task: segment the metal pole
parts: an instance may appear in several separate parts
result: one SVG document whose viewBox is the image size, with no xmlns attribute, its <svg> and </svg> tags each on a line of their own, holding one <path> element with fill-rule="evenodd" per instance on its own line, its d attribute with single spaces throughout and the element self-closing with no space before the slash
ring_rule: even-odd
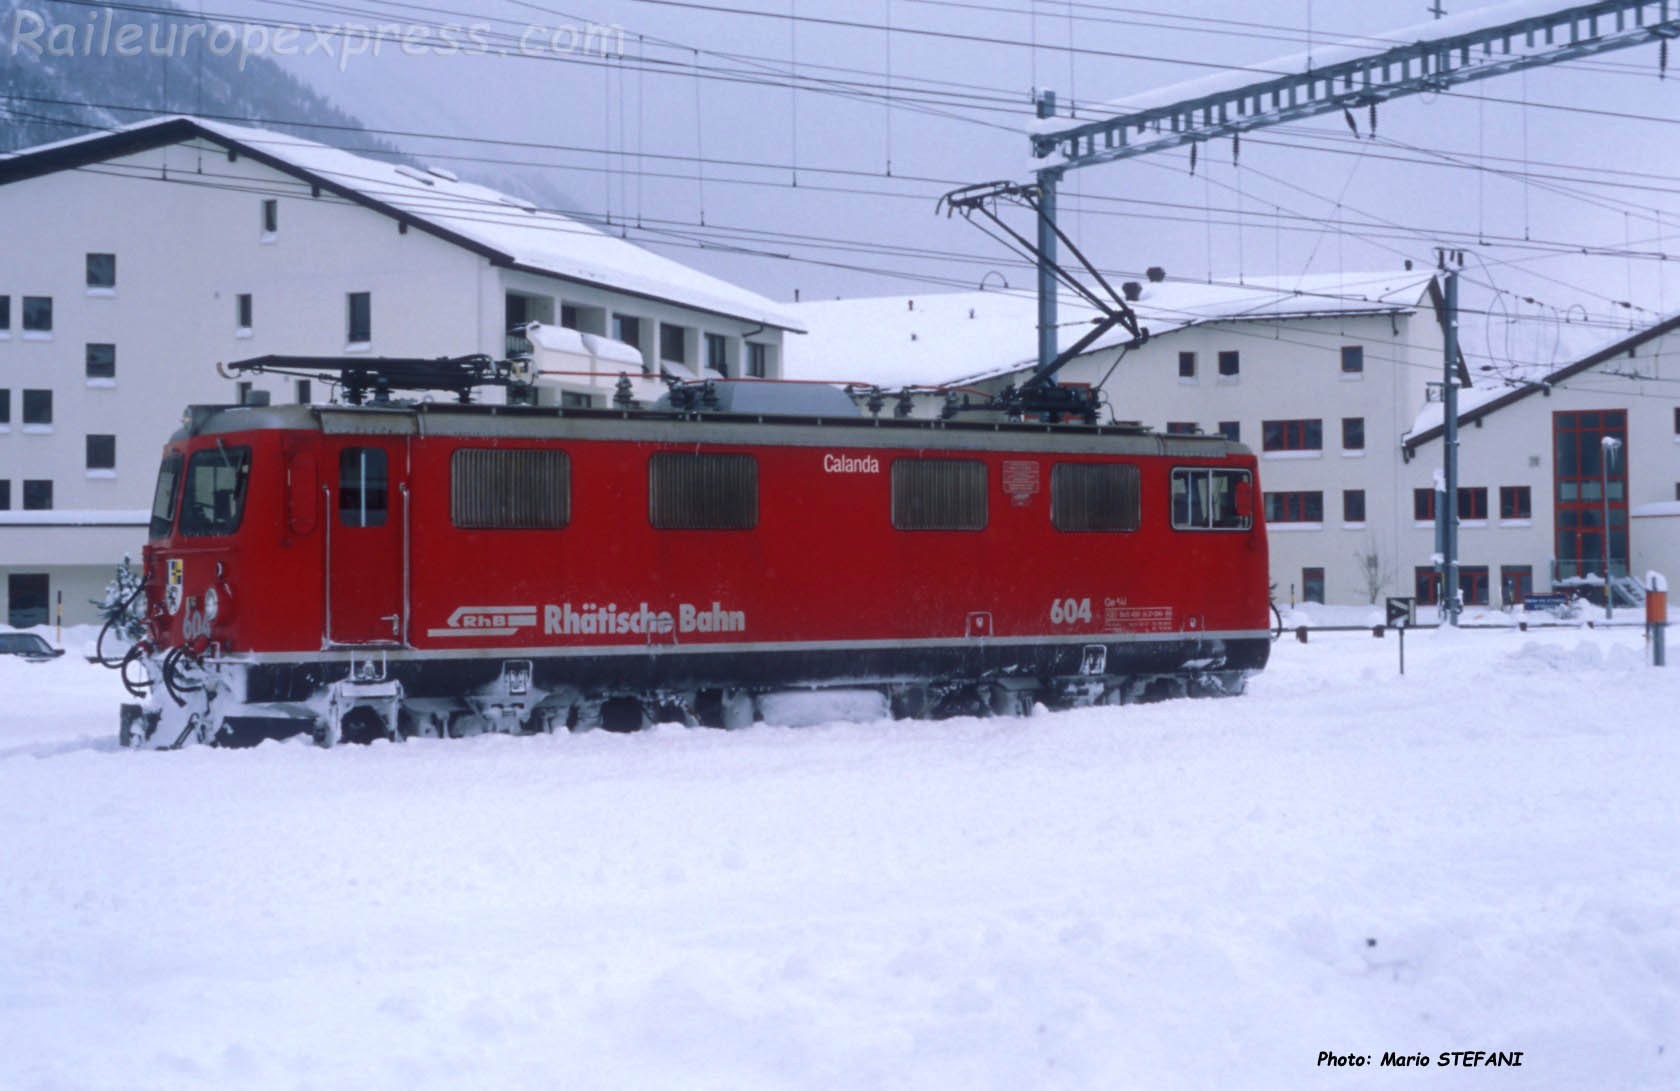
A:
<svg viewBox="0 0 1680 1091">
<path fill-rule="evenodd" d="M 1040 193 L 1037 238 L 1039 255 L 1037 275 L 1038 309 L 1038 365 L 1045 369 L 1058 355 L 1057 304 L 1057 283 L 1053 269 L 1056 261 L 1058 240 L 1055 230 L 1057 207 L 1056 193 L 1061 174 L 1059 168 L 1048 168 L 1037 172 Z M 1054 117 L 1056 97 L 1054 91 L 1042 91 L 1036 101 L 1037 117 L 1044 118 Z"/>
<path fill-rule="evenodd" d="M 1458 354 L 1458 273 L 1445 267 L 1447 261 L 1443 252 L 1444 342 L 1443 407 L 1444 493 L 1436 515 L 1442 550 L 1443 617 L 1450 626 L 1457 626 L 1459 618 L 1459 566 L 1457 545 L 1458 429 L 1456 365 Z"/>
<path fill-rule="evenodd" d="M 1602 454 L 1601 461 L 1601 480 L 1603 515 L 1603 559 L 1605 606 L 1606 621 L 1613 619 L 1613 594 L 1611 580 L 1611 544 L 1610 499 L 1608 489 L 1608 480 L 1610 465 L 1621 443 L 1613 436 L 1602 436 L 1601 441 Z"/>
</svg>

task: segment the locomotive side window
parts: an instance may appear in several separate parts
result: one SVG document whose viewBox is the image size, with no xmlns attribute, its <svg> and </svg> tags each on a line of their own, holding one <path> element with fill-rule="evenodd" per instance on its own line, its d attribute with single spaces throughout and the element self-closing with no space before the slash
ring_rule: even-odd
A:
<svg viewBox="0 0 1680 1091">
<path fill-rule="evenodd" d="M 1133 531 L 1138 528 L 1140 513 L 1140 474 L 1137 466 L 1129 464 L 1104 464 L 1058 463 L 1053 466 L 1051 476 L 1051 508 L 1052 522 L 1056 529 L 1065 532 L 1100 531 Z"/>
<path fill-rule="evenodd" d="M 387 456 L 384 449 L 373 447 L 352 447 L 341 450 L 338 501 L 340 524 L 347 527 L 377 527 L 385 524 L 388 504 Z"/>
<path fill-rule="evenodd" d="M 466 529 L 559 529 L 568 525 L 570 512 L 569 455 L 559 450 L 459 449 L 451 456 L 451 514 L 454 527 Z"/>
<path fill-rule="evenodd" d="M 183 461 L 179 454 L 169 454 L 161 465 L 154 495 L 149 530 L 149 538 L 154 540 L 167 537 L 171 529 Z"/>
<path fill-rule="evenodd" d="M 1252 517 L 1242 497 L 1252 486 L 1251 473 L 1246 470 L 1180 468 L 1172 470 L 1172 526 L 1176 529 L 1203 530 L 1248 530 L 1252 524 Z"/>
<path fill-rule="evenodd" d="M 987 525 L 987 470 L 983 461 L 900 458 L 892 464 L 892 524 L 898 530 L 983 530 Z"/>
<path fill-rule="evenodd" d="M 750 529 L 756 526 L 758 515 L 758 467 L 755 457 L 743 454 L 692 454 L 662 453 L 651 456 L 649 466 L 649 519 L 655 529 L 702 530 Z"/>
<path fill-rule="evenodd" d="M 251 463 L 251 450 L 247 447 L 219 447 L 194 453 L 188 463 L 184 496 L 180 519 L 181 534 L 190 537 L 227 535 L 237 531 L 242 520 L 243 506 Z"/>
</svg>

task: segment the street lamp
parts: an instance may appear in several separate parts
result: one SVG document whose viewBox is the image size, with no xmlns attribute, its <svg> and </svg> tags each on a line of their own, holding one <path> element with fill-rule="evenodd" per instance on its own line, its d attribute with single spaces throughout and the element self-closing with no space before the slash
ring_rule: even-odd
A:
<svg viewBox="0 0 1680 1091">
<path fill-rule="evenodd" d="M 1601 474 L 1603 512 L 1603 553 L 1606 620 L 1613 619 L 1613 594 L 1611 580 L 1611 551 L 1610 498 L 1608 488 L 1608 475 L 1615 453 L 1622 445 L 1619 439 L 1606 435 L 1601 438 L 1602 451 Z"/>
</svg>

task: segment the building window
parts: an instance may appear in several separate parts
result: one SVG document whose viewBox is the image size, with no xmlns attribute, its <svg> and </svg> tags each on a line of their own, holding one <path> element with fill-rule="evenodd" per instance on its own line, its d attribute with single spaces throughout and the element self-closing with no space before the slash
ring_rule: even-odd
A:
<svg viewBox="0 0 1680 1091">
<path fill-rule="evenodd" d="M 0 387 L 0 426 L 8 426 L 11 421 L 11 390 Z"/>
<path fill-rule="evenodd" d="M 115 379 L 115 344 L 88 343 L 85 352 L 85 373 L 87 379 Z"/>
<path fill-rule="evenodd" d="M 1440 573 L 1433 567 L 1417 566 L 1415 570 L 1415 596 L 1417 605 L 1439 605 Z"/>
<path fill-rule="evenodd" d="M 922 531 L 976 531 L 985 529 L 988 520 L 987 499 L 987 470 L 984 462 L 964 460 L 898 458 L 892 464 L 892 525 L 899 530 Z"/>
<path fill-rule="evenodd" d="M 766 378 L 768 372 L 767 359 L 768 355 L 767 346 L 761 343 L 747 343 L 748 358 L 747 363 L 747 376 L 751 378 Z"/>
<path fill-rule="evenodd" d="M 1347 523 L 1364 523 L 1366 519 L 1366 510 L 1365 493 L 1363 489 L 1343 490 L 1343 521 Z"/>
<path fill-rule="evenodd" d="M 1417 488 L 1413 490 L 1414 496 L 1414 520 L 1420 522 L 1433 521 L 1435 517 L 1435 499 L 1436 493 L 1433 488 Z"/>
<path fill-rule="evenodd" d="M 22 327 L 24 332 L 50 333 L 53 328 L 53 302 L 51 297 L 26 296 L 22 298 Z"/>
<path fill-rule="evenodd" d="M 88 434 L 86 438 L 86 469 L 91 471 L 96 470 L 114 470 L 116 461 L 116 436 L 108 434 Z"/>
<path fill-rule="evenodd" d="M 371 341 L 371 292 L 354 292 L 348 294 L 348 332 L 347 340 L 351 343 L 367 343 Z"/>
<path fill-rule="evenodd" d="M 312 385 L 310 380 L 299 379 L 295 381 L 295 404 L 306 405 L 312 403 Z"/>
<path fill-rule="evenodd" d="M 1239 499 L 1244 490 L 1252 490 L 1252 475 L 1245 470 L 1174 468 L 1171 480 L 1171 521 L 1174 529 L 1206 530 L 1248 530 L 1252 525 L 1252 517 Z"/>
<path fill-rule="evenodd" d="M 560 323 L 562 327 L 599 335 L 605 335 L 607 331 L 607 313 L 605 308 L 563 302 L 560 311 Z"/>
<path fill-rule="evenodd" d="M 713 454 L 661 453 L 652 455 L 649 462 L 649 523 L 656 529 L 693 530 L 743 530 L 755 528 L 758 516 L 758 478 L 756 458 L 745 454 Z"/>
<path fill-rule="evenodd" d="M 1485 521 L 1488 517 L 1488 489 L 1484 487 L 1460 487 L 1457 491 L 1457 508 L 1459 520 L 1478 520 Z"/>
<path fill-rule="evenodd" d="M 1192 435 L 1199 434 L 1200 429 L 1196 422 L 1168 422 L 1166 426 L 1166 433 L 1170 435 Z"/>
<path fill-rule="evenodd" d="M 1484 606 L 1489 604 L 1489 567 L 1485 566 L 1461 566 L 1459 572 L 1461 600 L 1464 605 L 1480 605 Z"/>
<path fill-rule="evenodd" d="M 728 343 L 727 338 L 720 334 L 707 333 L 705 337 L 706 353 L 706 367 L 724 377 L 729 377 L 728 362 Z"/>
<path fill-rule="evenodd" d="M 1221 421 L 1218 425 L 1219 435 L 1232 442 L 1240 442 L 1240 421 Z"/>
<path fill-rule="evenodd" d="M 1553 579 L 1604 573 L 1607 549 L 1612 574 L 1626 574 L 1629 555 L 1627 412 L 1623 410 L 1561 411 L 1553 413 L 1554 469 L 1554 557 L 1557 565 Z M 1608 466 L 1604 459 L 1604 440 L 1613 439 L 1619 443 Z"/>
<path fill-rule="evenodd" d="M 1325 570 L 1321 567 L 1304 567 L 1302 571 L 1302 598 L 1305 603 L 1325 604 Z"/>
<path fill-rule="evenodd" d="M 1680 407 L 1674 408 L 1674 431 L 1677 437 L 1680 437 Z M 3 320 L 0 320 L 0 328 L 5 328 L 6 324 Z M 0 297 L 0 306 L 3 306 L 5 301 L 4 297 Z M 4 315 L 4 310 L 0 308 L 0 316 Z"/>
<path fill-rule="evenodd" d="M 1053 527 L 1065 532 L 1106 531 L 1132 531 L 1138 528 L 1140 511 L 1140 472 L 1137 466 L 1128 464 L 1102 464 L 1058 463 L 1053 466 L 1051 476 L 1051 512 Z"/>
<path fill-rule="evenodd" d="M 1240 367 L 1239 353 L 1235 350 L 1227 350 L 1218 352 L 1218 373 L 1221 378 L 1234 378 L 1238 376 Z"/>
<path fill-rule="evenodd" d="M 11 510 L 11 483 L 9 479 L 0 479 L 0 511 L 7 511 Z"/>
<path fill-rule="evenodd" d="M 87 253 L 86 258 L 86 286 L 91 289 L 114 289 L 116 285 L 116 256 L 110 253 Z"/>
<path fill-rule="evenodd" d="M 451 509 L 453 526 L 472 529 L 559 529 L 568 525 L 570 512 L 569 457 L 564 451 L 487 449 L 468 448 L 455 451 L 451 458 Z"/>
<path fill-rule="evenodd" d="M 0 295 L 0 333 L 9 332 L 11 325 L 11 297 L 7 295 Z M 1680 431 L 1680 414 L 1677 414 L 1677 431 Z"/>
<path fill-rule="evenodd" d="M 261 206 L 261 227 L 263 234 L 271 236 L 277 233 L 278 227 L 278 199 L 263 199 Z"/>
<path fill-rule="evenodd" d="M 687 341 L 688 329 L 682 326 L 660 323 L 660 360 L 681 364 L 687 363 Z"/>
<path fill-rule="evenodd" d="M 26 426 L 50 426 L 53 420 L 53 394 L 51 390 L 27 389 L 22 392 L 22 423 Z"/>
<path fill-rule="evenodd" d="M 240 527 L 251 460 L 251 449 L 247 447 L 219 447 L 195 452 L 188 463 L 184 493 L 180 516 L 180 533 L 189 537 L 204 537 L 231 534 Z"/>
<path fill-rule="evenodd" d="M 1531 490 L 1528 486 L 1500 487 L 1500 518 L 1504 520 L 1523 520 L 1530 519 L 1532 515 L 1531 500 Z"/>
<path fill-rule="evenodd" d="M 613 339 L 640 349 L 641 345 L 641 321 L 639 317 L 614 313 L 613 318 Z"/>
<path fill-rule="evenodd" d="M 1322 449 L 1322 420 L 1317 420 L 1262 421 L 1262 443 L 1264 451 L 1318 451 Z"/>
<path fill-rule="evenodd" d="M 1341 347 L 1341 372 L 1345 375 L 1362 374 L 1364 361 L 1363 354 L 1363 347 L 1359 345 Z"/>
<path fill-rule="evenodd" d="M 254 310 L 252 293 L 241 293 L 236 296 L 236 320 L 238 329 L 248 332 L 253 326 L 253 318 Z"/>
<path fill-rule="evenodd" d="M 14 573 L 8 573 L 8 604 L 7 623 L 16 629 L 48 624 L 50 617 L 49 603 L 51 588 L 49 575 L 44 573 Z"/>
<path fill-rule="evenodd" d="M 1178 357 L 1178 374 L 1180 379 L 1188 379 L 1192 380 L 1196 378 L 1196 371 L 1197 357 L 1195 352 L 1179 352 Z"/>
<path fill-rule="evenodd" d="M 53 506 L 53 482 L 49 480 L 25 480 L 22 485 L 22 508 L 26 511 L 36 511 L 51 510 Z"/>
<path fill-rule="evenodd" d="M 1505 605 L 1520 605 L 1533 590 L 1532 566 L 1524 565 L 1505 565 L 1500 568 L 1501 602 Z"/>
<path fill-rule="evenodd" d="M 377 447 L 349 447 L 340 452 L 338 508 L 340 524 L 346 527 L 377 527 L 386 524 L 388 504 L 388 462 L 385 450 Z"/>
<path fill-rule="evenodd" d="M 1323 493 L 1319 491 L 1299 491 L 1295 492 L 1265 492 L 1266 520 L 1271 523 L 1323 523 Z"/>
<path fill-rule="evenodd" d="M 1342 418 L 1342 446 L 1344 450 L 1353 451 L 1362 451 L 1365 447 L 1365 439 L 1364 420 L 1361 416 L 1351 418 Z"/>
</svg>

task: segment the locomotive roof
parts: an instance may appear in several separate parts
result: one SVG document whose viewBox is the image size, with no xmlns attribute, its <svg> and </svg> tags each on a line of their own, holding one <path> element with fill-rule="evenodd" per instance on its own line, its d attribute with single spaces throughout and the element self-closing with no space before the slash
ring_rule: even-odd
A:
<svg viewBox="0 0 1680 1091">
<path fill-rule="evenodd" d="M 1247 447 L 1216 435 L 1164 435 L 1130 423 L 1089 426 L 1084 424 L 963 420 L 954 421 L 865 417 L 836 418 L 784 415 L 421 403 L 385 406 L 192 406 L 186 424 L 173 438 L 278 430 L 343 435 L 396 435 L 507 439 L 550 439 L 818 447 L 848 446 L 914 449 L 1088 451 L 1095 453 L 1215 458 L 1250 452 Z"/>
</svg>

